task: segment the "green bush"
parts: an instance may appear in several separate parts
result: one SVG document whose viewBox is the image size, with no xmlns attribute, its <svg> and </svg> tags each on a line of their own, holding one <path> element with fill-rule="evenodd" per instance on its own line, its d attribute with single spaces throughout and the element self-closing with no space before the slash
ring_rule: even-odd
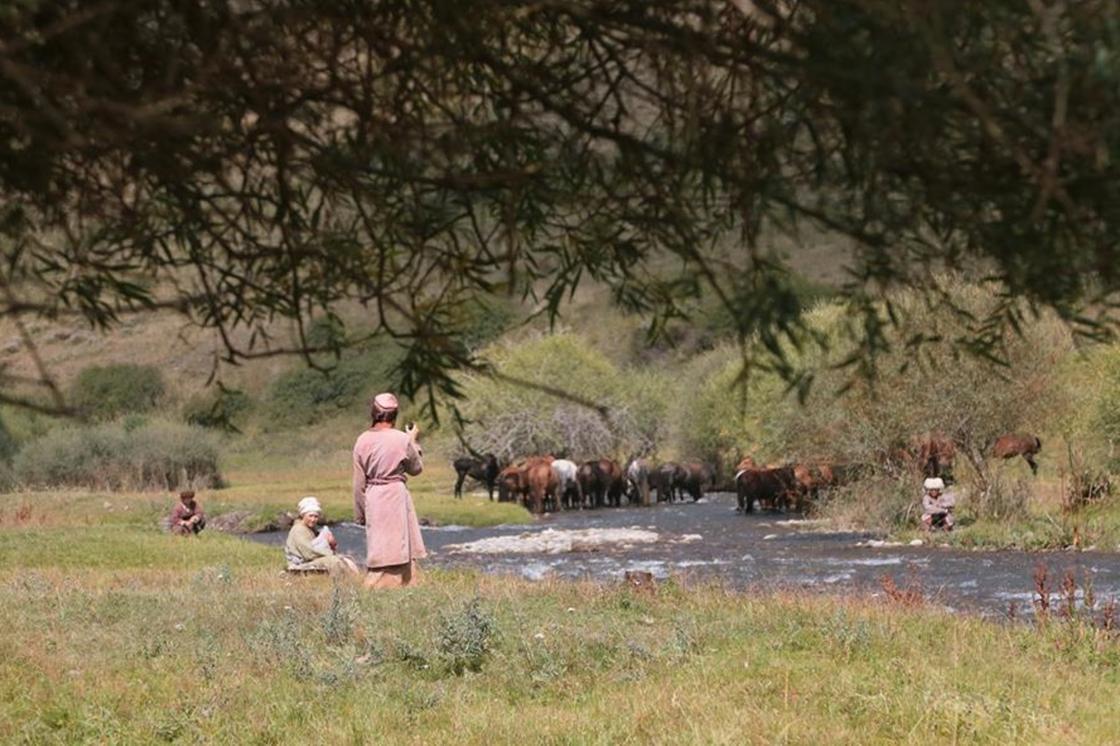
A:
<svg viewBox="0 0 1120 746">
<path fill-rule="evenodd" d="M 16 456 L 13 466 L 16 481 L 30 487 L 80 486 L 98 489 L 164 490 L 221 486 L 221 478 L 218 461 L 219 445 L 215 436 L 204 429 L 165 421 L 154 421 L 129 430 L 119 423 L 57 429 L 26 445 Z"/>
<path fill-rule="evenodd" d="M 155 367 L 129 364 L 117 364 L 106 366 L 95 366 L 84 368 L 70 389 L 70 403 L 85 416 L 97 420 L 109 420 L 123 414 L 150 412 L 158 405 L 165 394 L 165 385 L 159 371 Z"/>
<path fill-rule="evenodd" d="M 184 405 L 182 414 L 184 421 L 191 425 L 231 432 L 240 432 L 240 425 L 251 407 L 251 400 L 245 392 L 239 390 L 217 387 L 194 396 Z"/>
<path fill-rule="evenodd" d="M 483 607 L 480 599 L 474 598 L 454 613 L 441 616 L 438 637 L 438 647 L 441 660 L 450 672 L 460 675 L 468 671 L 475 672 L 480 671 L 490 652 L 495 632 L 495 622 L 492 614 Z"/>
<path fill-rule="evenodd" d="M 364 400 L 374 393 L 387 387 L 393 370 L 403 356 L 399 347 L 390 343 L 382 343 L 374 349 L 366 350 L 332 363 L 333 367 L 325 371 L 303 367 L 288 372 L 275 379 L 267 391 L 262 409 L 264 428 L 273 430 L 313 424 L 343 411 L 364 407 Z"/>
<path fill-rule="evenodd" d="M 921 513 L 921 480 L 911 474 L 876 474 L 844 486 L 827 491 L 812 508 L 815 514 L 828 519 L 840 526 L 852 529 L 867 530 L 899 529 L 917 526 Z"/>
<path fill-rule="evenodd" d="M 630 454 L 650 452 L 665 436 L 667 401 L 673 392 L 665 375 L 655 371 L 635 372 L 619 368 L 580 335 L 564 333 L 539 336 L 489 348 L 484 356 L 502 376 L 470 375 L 464 377 L 461 413 L 468 424 L 463 432 L 468 443 L 479 452 L 491 452 L 507 460 L 534 453 L 564 454 L 577 459 L 605 456 L 623 458 Z"/>
</svg>

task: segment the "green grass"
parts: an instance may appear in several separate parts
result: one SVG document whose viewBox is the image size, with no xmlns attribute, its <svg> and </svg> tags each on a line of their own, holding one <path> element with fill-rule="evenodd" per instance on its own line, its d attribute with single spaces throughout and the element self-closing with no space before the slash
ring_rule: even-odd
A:
<svg viewBox="0 0 1120 746">
<path fill-rule="evenodd" d="M 532 584 L 465 573 L 432 572 L 425 587 L 394 593 L 371 593 L 322 578 L 291 579 L 254 566 L 255 546 L 238 562 L 209 552 L 225 544 L 162 539 L 163 545 L 144 546 L 166 570 L 69 569 L 69 559 L 35 569 L 12 567 L 0 573 L 0 624 L 15 631 L 0 640 L 0 739 L 40 743 L 191 741 L 270 743 L 344 742 L 351 743 L 1109 743 L 1119 731 L 1120 662 L 1117 644 L 1080 628 L 1002 626 L 935 610 L 817 597 L 731 595 L 713 587 L 686 590 L 669 583 L 653 595 L 580 584 Z M 456 661 L 469 654 L 479 670 L 456 674 Z M 479 614 L 464 613 L 473 598 Z M 488 637 L 479 616 L 494 628 Z"/>
<path fill-rule="evenodd" d="M 244 525 L 249 530 L 261 528 L 274 521 L 280 512 L 293 511 L 300 497 L 311 494 L 320 497 L 329 521 L 350 520 L 354 516 L 349 471 L 334 464 L 310 463 L 303 465 L 263 465 L 245 463 L 229 471 L 229 487 L 201 492 L 200 499 L 210 518 L 234 511 L 244 511 L 250 514 Z M 155 493 L 116 493 L 69 489 L 15 493 L 0 495 L 0 526 L 9 525 L 46 527 L 84 525 L 122 525 L 155 528 L 174 504 L 174 496 Z M 408 482 L 419 517 L 441 525 L 453 524 L 477 526 L 532 522 L 532 516 L 517 504 L 492 502 L 477 493 L 456 500 L 452 495 L 454 472 L 439 459 L 432 459 L 424 473 Z"/>
<path fill-rule="evenodd" d="M 0 566 L 32 569 L 51 568 L 110 570 L 151 569 L 172 570 L 178 568 L 220 564 L 231 567 L 282 568 L 279 550 L 216 532 L 205 532 L 196 540 L 176 540 L 155 530 L 128 526 L 60 527 L 0 531 Z"/>
<path fill-rule="evenodd" d="M 959 518 L 957 528 L 951 533 L 936 532 L 930 535 L 913 528 L 895 532 L 894 539 L 905 540 L 919 538 L 948 546 L 971 549 L 998 550 L 1057 550 L 1071 548 L 1120 551 L 1120 500 L 1112 499 L 1068 513 L 1062 511 L 1055 505 L 1036 499 L 1029 504 L 1026 513 L 1017 517 L 997 520 L 988 518 L 974 519 L 966 513 Z"/>
</svg>

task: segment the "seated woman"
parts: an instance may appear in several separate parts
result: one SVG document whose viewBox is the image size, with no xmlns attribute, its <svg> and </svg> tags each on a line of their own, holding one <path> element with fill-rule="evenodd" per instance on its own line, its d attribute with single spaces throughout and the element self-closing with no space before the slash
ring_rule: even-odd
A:
<svg viewBox="0 0 1120 746">
<path fill-rule="evenodd" d="M 337 543 L 328 527 L 318 525 L 322 515 L 322 506 L 316 497 L 308 496 L 300 500 L 298 504 L 299 518 L 293 523 L 285 544 L 284 551 L 289 570 L 301 571 L 322 570 L 332 573 L 348 573 L 357 574 L 358 568 L 350 558 L 336 554 Z"/>
<path fill-rule="evenodd" d="M 952 531 L 955 524 L 953 512 L 956 505 L 956 496 L 950 491 L 945 491 L 945 482 L 940 478 L 926 478 L 923 484 L 924 492 L 922 502 L 923 513 L 921 520 L 922 529 L 928 532 L 938 528 L 948 531 Z"/>
</svg>

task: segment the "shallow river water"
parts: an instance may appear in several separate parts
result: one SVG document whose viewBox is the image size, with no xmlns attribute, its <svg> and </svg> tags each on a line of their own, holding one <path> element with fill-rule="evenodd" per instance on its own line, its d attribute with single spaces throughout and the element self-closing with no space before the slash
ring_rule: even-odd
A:
<svg viewBox="0 0 1120 746">
<path fill-rule="evenodd" d="M 544 516 L 532 524 L 477 528 L 450 526 L 423 528 L 431 566 L 476 568 L 486 572 L 511 574 L 530 579 L 565 578 L 611 581 L 621 579 L 625 570 L 647 570 L 657 578 L 718 579 L 736 588 L 795 588 L 829 592 L 881 592 L 883 576 L 890 575 L 900 587 L 917 581 L 925 593 L 951 608 L 1004 616 L 1013 602 L 1020 613 L 1031 613 L 1035 567 L 1046 564 L 1055 589 L 1064 574 L 1072 569 L 1080 584 L 1088 577 L 1098 599 L 1120 598 L 1120 553 L 1078 552 L 961 551 L 922 546 L 867 546 L 870 535 L 822 531 L 814 523 L 779 514 L 757 513 L 745 516 L 735 513 L 733 494 L 710 494 L 697 503 L 568 512 Z M 364 558 L 364 531 L 352 523 L 333 527 L 341 552 Z M 255 534 L 255 540 L 281 545 L 285 532 Z"/>
</svg>

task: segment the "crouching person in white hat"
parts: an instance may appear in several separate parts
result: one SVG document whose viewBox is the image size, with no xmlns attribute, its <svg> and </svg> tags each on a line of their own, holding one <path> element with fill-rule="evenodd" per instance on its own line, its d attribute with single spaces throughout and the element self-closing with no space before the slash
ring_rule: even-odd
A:
<svg viewBox="0 0 1120 746">
<path fill-rule="evenodd" d="M 955 495 L 951 492 L 945 492 L 945 482 L 940 477 L 926 478 L 923 483 L 924 491 L 922 502 L 923 513 L 921 518 L 922 528 L 927 531 L 936 528 L 952 531 L 955 524 L 953 513 L 956 502 Z"/>
<path fill-rule="evenodd" d="M 348 557 L 336 554 L 337 542 L 328 526 L 318 526 L 324 512 L 317 497 L 309 496 L 301 499 L 298 504 L 299 518 L 292 524 L 284 549 L 289 571 L 324 570 L 332 574 L 341 573 L 357 574 L 358 569 L 354 561 Z"/>
</svg>

